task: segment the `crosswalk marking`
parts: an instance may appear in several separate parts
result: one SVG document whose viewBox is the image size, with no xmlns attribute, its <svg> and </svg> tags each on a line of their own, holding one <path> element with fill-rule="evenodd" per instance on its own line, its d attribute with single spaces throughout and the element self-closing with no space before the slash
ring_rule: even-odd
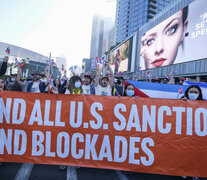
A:
<svg viewBox="0 0 207 180">
<path fill-rule="evenodd" d="M 72 166 L 67 166 L 67 178 L 66 176 L 67 179 L 65 180 L 77 180 L 77 174 L 76 167 Z"/>
<path fill-rule="evenodd" d="M 26 163 L 22 164 L 19 170 L 14 179 L 15 180 L 28 180 L 31 173 L 32 169 L 34 165 L 34 164 L 33 164 Z"/>
</svg>

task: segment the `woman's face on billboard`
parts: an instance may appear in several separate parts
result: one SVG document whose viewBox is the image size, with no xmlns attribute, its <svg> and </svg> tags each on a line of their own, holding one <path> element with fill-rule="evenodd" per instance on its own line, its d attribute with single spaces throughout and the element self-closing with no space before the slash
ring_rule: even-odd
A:
<svg viewBox="0 0 207 180">
<path fill-rule="evenodd" d="M 187 26 L 187 20 L 183 25 L 182 14 L 182 10 L 172 16 L 144 34 L 142 38 L 141 47 L 141 56 L 144 58 L 145 64 L 146 69 L 163 66 L 169 65 L 173 63 L 176 57 L 179 45 L 182 43 L 184 38 Z"/>
</svg>

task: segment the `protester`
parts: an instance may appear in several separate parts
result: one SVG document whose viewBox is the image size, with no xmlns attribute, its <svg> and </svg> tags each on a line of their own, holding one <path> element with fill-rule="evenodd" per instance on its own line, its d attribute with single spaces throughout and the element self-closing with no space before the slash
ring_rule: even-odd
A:
<svg viewBox="0 0 207 180">
<path fill-rule="evenodd" d="M 53 87 L 56 87 L 52 89 L 54 89 L 57 88 L 58 92 L 58 94 L 64 94 L 63 91 L 64 88 L 67 82 L 66 79 L 63 83 L 63 84 L 60 83 L 60 79 L 57 78 L 53 80 Z"/>
<path fill-rule="evenodd" d="M 112 88 L 114 84 L 114 77 L 113 72 L 108 62 L 104 62 L 104 63 L 100 70 L 97 72 L 95 80 L 95 95 L 111 96 Z M 104 71 L 102 70 L 106 67 L 108 67 L 109 70 L 111 75 L 110 80 L 107 76 L 103 76 L 101 79 L 100 84 L 99 85 L 100 74 Z"/>
<path fill-rule="evenodd" d="M 11 74 L 11 82 L 7 87 L 9 91 L 22 91 L 22 87 L 21 86 L 17 81 L 17 74 Z"/>
<path fill-rule="evenodd" d="M 191 87 L 190 85 L 186 91 L 185 90 L 185 95 L 184 95 L 186 99 L 193 100 L 203 100 L 202 92 L 200 87 L 196 85 L 191 85 Z"/>
<path fill-rule="evenodd" d="M 8 62 L 9 58 L 8 56 L 5 56 L 3 60 L 3 62 L 0 69 L 0 76 L 4 75 L 6 72 Z"/>
<path fill-rule="evenodd" d="M 82 88 L 81 79 L 80 77 L 75 75 L 76 76 L 72 76 L 69 81 L 66 88 L 65 93 L 66 94 L 82 94 L 83 92 Z"/>
<path fill-rule="evenodd" d="M 183 96 L 182 99 L 187 100 L 185 99 L 194 100 L 203 100 L 202 92 L 200 87 L 196 85 L 193 85 L 189 86 L 187 90 L 185 92 L 184 98 Z M 199 178 L 197 177 L 192 177 L 193 180 L 199 180 Z M 181 176 L 185 179 L 188 177 L 186 176 Z"/>
<path fill-rule="evenodd" d="M 2 77 L 0 77 L 0 91 L 4 91 L 7 90 L 5 82 L 5 79 Z"/>
<path fill-rule="evenodd" d="M 95 95 L 95 86 L 93 82 L 93 80 L 90 74 L 85 74 L 84 77 L 84 84 L 82 85 L 83 93 L 83 94 L 94 95 Z"/>
<path fill-rule="evenodd" d="M 121 76 L 117 76 L 116 78 L 115 76 L 114 82 L 115 84 L 113 88 L 112 89 L 112 95 L 115 96 L 116 96 L 116 92 L 118 95 L 119 96 L 123 96 L 124 94 L 124 78 Z"/>
<path fill-rule="evenodd" d="M 47 82 L 47 81 L 46 77 L 45 72 L 41 72 L 41 80 L 40 78 L 41 82 Z"/>
<path fill-rule="evenodd" d="M 45 93 L 45 89 L 49 83 L 49 79 L 48 68 L 46 68 L 46 72 L 47 82 L 42 82 L 40 81 L 41 75 L 42 74 L 38 71 L 36 71 L 32 74 L 33 78 L 33 82 L 29 83 L 27 88 L 27 92 L 43 93 Z"/>
<path fill-rule="evenodd" d="M 125 87 L 124 91 L 124 95 L 122 96 L 126 96 L 133 97 L 135 93 L 134 92 L 134 85 L 130 84 L 127 84 Z"/>
</svg>

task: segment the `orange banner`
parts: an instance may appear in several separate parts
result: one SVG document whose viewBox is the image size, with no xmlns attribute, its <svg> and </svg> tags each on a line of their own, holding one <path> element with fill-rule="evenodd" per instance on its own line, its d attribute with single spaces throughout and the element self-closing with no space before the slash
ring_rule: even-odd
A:
<svg viewBox="0 0 207 180">
<path fill-rule="evenodd" d="M 16 92 L 5 92 L 0 92 L 0 162 L 16 162 L 46 164 L 57 164 L 122 170 L 170 175 L 207 177 L 207 101 L 192 101 L 143 98 L 113 97 L 74 95 L 61 95 L 32 93 Z"/>
</svg>

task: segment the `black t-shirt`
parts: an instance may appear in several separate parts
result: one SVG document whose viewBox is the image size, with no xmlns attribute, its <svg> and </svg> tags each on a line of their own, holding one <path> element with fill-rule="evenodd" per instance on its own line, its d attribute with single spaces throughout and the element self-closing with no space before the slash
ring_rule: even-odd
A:
<svg viewBox="0 0 207 180">
<path fill-rule="evenodd" d="M 8 86 L 8 90 L 11 91 L 22 91 L 22 88 L 16 81 L 14 82 Z"/>
</svg>

